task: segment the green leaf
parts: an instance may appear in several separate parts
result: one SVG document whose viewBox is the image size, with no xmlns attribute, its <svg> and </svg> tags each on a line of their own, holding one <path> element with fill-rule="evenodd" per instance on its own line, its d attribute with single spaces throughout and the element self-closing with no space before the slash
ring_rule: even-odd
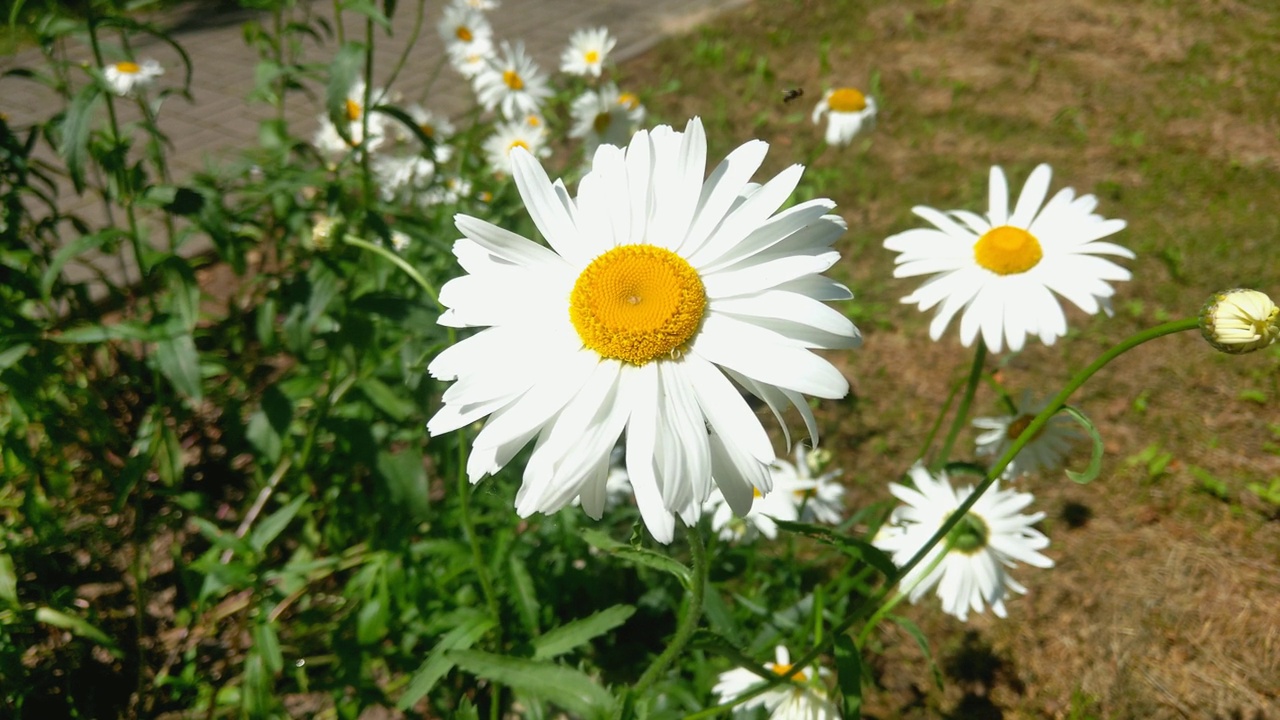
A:
<svg viewBox="0 0 1280 720">
<path fill-rule="evenodd" d="M 36 608 L 35 615 L 36 621 L 67 630 L 74 635 L 91 640 L 104 647 L 116 658 L 123 658 L 123 653 L 116 645 L 112 639 L 99 629 L 84 619 L 47 607 Z"/>
<path fill-rule="evenodd" d="M 40 284 L 41 293 L 46 300 L 50 298 L 53 286 L 57 281 L 63 269 L 68 262 L 86 252 L 100 248 L 108 242 L 126 236 L 122 231 L 113 228 L 109 228 L 99 232 L 80 236 L 65 244 L 59 248 L 42 274 Z"/>
<path fill-rule="evenodd" d="M 16 587 L 16 575 L 13 561 L 10 555 L 6 553 L 0 553 L 0 599 L 6 602 L 12 606 L 16 606 L 18 602 Z"/>
<path fill-rule="evenodd" d="M 376 462 L 377 471 L 382 477 L 393 500 L 405 510 L 410 517 L 416 521 L 426 519 L 430 511 L 429 492 L 429 479 L 424 465 L 421 451 L 415 448 L 411 448 L 395 454 L 386 451 L 379 451 Z"/>
<path fill-rule="evenodd" d="M 254 646 L 256 650 L 262 654 L 267 669 L 272 673 L 279 673 L 283 668 L 283 659 L 278 636 L 272 623 L 268 622 L 256 623 L 253 629 Z"/>
<path fill-rule="evenodd" d="M 198 320 L 201 292 L 193 270 L 186 260 L 176 256 L 171 256 L 160 263 L 158 267 L 170 292 L 171 302 L 169 309 L 180 322 L 182 327 L 189 332 L 195 327 Z"/>
<path fill-rule="evenodd" d="M 1086 470 L 1082 473 L 1077 473 L 1070 470 L 1065 471 L 1069 478 L 1079 484 L 1086 484 L 1091 482 L 1099 476 L 1102 468 L 1103 442 L 1100 434 L 1096 428 L 1081 411 L 1071 406 L 1064 406 L 1061 412 L 1066 412 L 1082 426 L 1090 436 L 1092 440 L 1092 448 L 1090 461 Z"/>
<path fill-rule="evenodd" d="M 85 166 L 92 119 L 97 105 L 103 98 L 101 86 L 97 83 L 90 83 L 74 96 L 69 103 L 62 122 L 59 152 L 66 162 L 69 174 L 77 193 L 83 193 L 85 188 Z"/>
<path fill-rule="evenodd" d="M 155 358 L 160 371 L 180 393 L 190 398 L 197 403 L 202 400 L 202 385 L 198 355 L 194 340 L 190 334 L 184 334 L 159 340 L 156 345 Z"/>
<path fill-rule="evenodd" d="M 534 659 L 548 659 L 565 653 L 624 624 L 635 612 L 635 606 L 619 604 L 595 613 L 587 617 L 575 620 L 553 629 L 533 640 Z"/>
<path fill-rule="evenodd" d="M 941 672 L 931 652 L 926 636 L 916 624 L 906 617 L 894 615 L 890 615 L 889 619 L 898 625 L 915 639 L 929 664 L 936 686 L 941 689 L 944 685 Z"/>
<path fill-rule="evenodd" d="M 293 404 L 277 385 L 270 385 L 262 394 L 261 406 L 251 414 L 246 427 L 246 439 L 273 464 L 278 463 L 282 454 L 283 442 L 293 417 Z"/>
<path fill-rule="evenodd" d="M 25 356 L 32 347 L 30 343 L 19 343 L 8 348 L 0 352 L 0 372 L 12 366 Z"/>
<path fill-rule="evenodd" d="M 417 405 L 404 397 L 404 390 L 396 391 L 375 378 L 369 377 L 360 381 L 357 385 L 374 406 L 383 411 L 394 420 L 398 422 L 405 420 L 417 410 Z"/>
<path fill-rule="evenodd" d="M 262 552 L 287 526 L 291 522 L 307 499 L 308 495 L 299 495 L 290 502 L 262 520 L 253 530 L 249 537 L 249 544 L 257 552 Z"/>
<path fill-rule="evenodd" d="M 592 546 L 632 564 L 658 570 L 672 574 L 688 588 L 692 579 L 692 573 L 686 566 L 667 556 L 644 548 L 636 547 L 616 541 L 600 530 L 589 529 L 583 531 L 583 539 Z"/>
<path fill-rule="evenodd" d="M 389 604 L 386 597 L 375 597 L 367 600 L 361 608 L 357 617 L 357 641 L 362 645 L 370 645 L 377 642 L 386 636 L 388 628 L 389 610 Z"/>
<path fill-rule="evenodd" d="M 861 689 L 862 669 L 860 651 L 853 641 L 846 634 L 836 637 L 834 649 L 837 672 L 837 685 L 842 696 L 843 711 L 842 716 L 846 718 L 857 718 L 862 716 L 860 712 L 862 700 Z"/>
<path fill-rule="evenodd" d="M 825 526 L 780 520 L 774 520 L 779 528 L 807 536 L 836 547 L 850 556 L 863 560 L 885 576 L 890 577 L 896 574 L 897 569 L 888 555 L 878 548 L 862 539 L 842 535 Z"/>
<path fill-rule="evenodd" d="M 374 3 L 369 0 L 344 0 L 341 4 L 342 10 L 348 10 L 364 16 L 389 32 L 392 28 L 388 17 L 381 12 Z"/>
<path fill-rule="evenodd" d="M 513 587 L 510 594 L 522 621 L 530 635 L 537 636 L 540 631 L 539 615 L 540 607 L 535 587 L 527 567 L 521 558 L 512 553 L 508 558 L 510 577 Z"/>
<path fill-rule="evenodd" d="M 573 714 L 585 717 L 601 718 L 610 715 L 614 706 L 614 697 L 585 673 L 558 665 L 471 650 L 454 650 L 448 654 L 458 667 L 477 676 L 551 703 Z"/>
<path fill-rule="evenodd" d="M 454 661 L 448 657 L 448 652 L 469 648 L 497 624 L 495 620 L 478 611 L 468 609 L 457 612 L 453 621 L 454 628 L 444 635 L 428 654 L 426 659 L 413 676 L 396 706 L 400 710 L 407 710 L 433 689 L 436 683 L 454 667 Z"/>
<path fill-rule="evenodd" d="M 126 340 L 149 341 L 155 339 L 156 329 L 146 324 L 136 321 L 124 321 L 107 325 L 84 325 L 69 329 L 59 334 L 51 336 L 51 339 L 64 344 L 91 344 L 103 342 L 107 340 Z"/>
</svg>

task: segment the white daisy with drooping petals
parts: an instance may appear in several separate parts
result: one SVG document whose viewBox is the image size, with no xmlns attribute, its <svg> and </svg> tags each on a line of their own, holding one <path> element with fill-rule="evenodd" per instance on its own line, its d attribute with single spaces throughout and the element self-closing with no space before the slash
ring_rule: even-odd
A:
<svg viewBox="0 0 1280 720">
<path fill-rule="evenodd" d="M 849 386 L 838 370 L 811 350 L 851 348 L 860 342 L 860 333 L 846 317 L 822 302 L 852 297 L 846 287 L 821 275 L 840 259 L 832 244 L 846 227 L 828 199 L 810 200 L 778 212 L 801 178 L 803 167 L 795 164 L 761 186 L 750 183 L 768 148 L 755 140 L 736 149 L 705 179 L 706 141 L 701 121 L 695 117 L 681 133 L 667 126 L 636 133 L 627 147 L 600 146 L 574 197 L 561 182 L 552 183 L 534 157 L 519 147 L 509 153 L 516 185 L 548 248 L 486 222 L 460 214 L 454 253 L 469 274 L 446 283 L 440 294 L 443 326 L 485 328 L 438 355 L 428 368 L 435 378 L 454 382 L 427 428 L 434 436 L 489 418 L 474 440 L 467 471 L 473 483 L 503 467 L 536 438 L 515 503 L 519 515 L 556 512 L 580 495 L 587 514 L 599 519 L 604 507 L 610 450 L 625 433 L 626 465 L 644 523 L 658 541 L 671 542 L 677 513 L 687 526 L 696 522 L 714 483 L 738 515 L 749 511 L 754 492 L 772 490 L 769 468 L 776 457 L 768 434 L 739 392 L 739 386 L 763 400 L 779 417 L 792 404 L 814 437 L 818 429 L 804 395 L 839 399 Z"/>
<path fill-rule="evenodd" d="M 847 145 L 864 129 L 870 129 L 874 124 L 877 108 L 874 98 L 865 95 L 860 91 L 851 87 L 843 87 L 828 90 L 812 112 L 812 122 L 818 125 L 825 114 L 828 122 L 825 134 L 825 142 L 829 145 Z"/>
<path fill-rule="evenodd" d="M 568 47 L 562 52 L 561 70 L 566 73 L 582 76 L 600 77 L 604 63 L 609 53 L 616 45 L 617 40 L 611 36 L 607 28 L 601 27 L 594 29 L 579 29 L 571 35 Z"/>
<path fill-rule="evenodd" d="M 988 604 L 997 617 L 1007 617 L 1004 601 L 1012 592 L 1025 594 L 1026 589 L 1007 573 L 1020 562 L 1044 569 L 1054 566 L 1053 561 L 1039 552 L 1050 544 L 1047 537 L 1031 526 L 1045 517 L 1044 513 L 1021 514 L 1034 500 L 1032 494 L 1000 489 L 998 481 L 980 497 L 963 520 L 904 577 L 900 585 L 914 604 L 935 585 L 944 611 L 966 622 L 970 611 L 981 613 Z M 910 560 L 973 492 L 973 486 L 954 491 L 945 472 L 935 476 L 919 463 L 909 473 L 915 488 L 891 482 L 889 491 L 905 504 L 895 509 L 873 544 L 891 554 L 894 562 L 900 567 Z"/>
<path fill-rule="evenodd" d="M 1046 425 L 1031 439 L 1005 468 L 1001 476 L 1005 480 L 1058 468 L 1076 443 L 1083 439 L 1083 434 L 1070 416 L 1059 413 L 1050 418 Z M 1024 391 L 1014 415 L 976 418 L 971 422 L 975 427 L 986 430 L 976 438 L 976 454 L 997 461 L 1049 402 L 1049 397 L 1034 401 L 1029 391 Z"/>
<path fill-rule="evenodd" d="M 622 145 L 639 128 L 645 117 L 645 109 L 633 94 L 619 92 L 615 84 L 609 83 L 597 90 L 587 90 L 572 102 L 571 109 L 573 125 L 568 136 L 583 139 L 585 153 L 589 158 L 600 144 Z"/>
<path fill-rule="evenodd" d="M 733 711 L 735 717 L 753 717 L 757 708 L 765 708 L 771 720 L 840 720 L 840 710 L 830 697 L 827 686 L 828 670 L 819 665 L 796 672 L 788 682 L 781 683 L 737 705 Z M 717 705 L 731 702 L 761 685 L 765 680 L 747 668 L 737 668 L 720 674 L 712 691 L 716 696 Z M 764 663 L 766 669 L 780 676 L 790 672 L 793 668 L 787 648 L 778 645 L 775 649 L 775 662 Z"/>
<path fill-rule="evenodd" d="M 163 75 L 164 69 L 157 60 L 147 59 L 140 64 L 130 61 L 123 61 L 111 64 L 103 69 L 103 76 L 110 90 L 115 94 L 123 97 L 132 95 L 137 90 L 151 86 L 157 77 Z"/>
<path fill-rule="evenodd" d="M 504 41 L 500 55 L 492 58 L 488 67 L 475 76 L 473 80 L 479 102 L 488 112 L 500 107 L 502 115 L 511 120 L 541 113 L 541 105 L 552 93 L 546 78 L 532 59 L 526 54 L 523 43 L 512 44 Z"/>
<path fill-rule="evenodd" d="M 934 276 L 902 301 L 926 311 L 938 307 L 930 328 L 931 338 L 938 340 L 957 313 L 961 313 L 960 338 L 967 347 L 980 335 L 989 349 L 998 352 L 1006 345 L 1014 352 L 1021 349 L 1027 336 L 1037 336 L 1048 346 L 1067 332 L 1066 317 L 1055 293 L 1091 315 L 1103 310 L 1111 315 L 1110 298 L 1115 292 L 1109 282 L 1130 280 L 1130 271 L 1100 256 L 1136 257 L 1127 248 L 1100 240 L 1125 228 L 1124 220 L 1106 219 L 1094 213 L 1098 200 L 1092 195 L 1075 196 L 1072 188 L 1063 188 L 1044 204 L 1051 178 L 1050 166 L 1041 164 L 1031 173 L 1013 210 L 1009 213 L 1007 180 L 999 166 L 990 169 L 990 207 L 985 217 L 962 209 L 946 213 L 919 205 L 912 211 L 936 227 L 910 230 L 888 237 L 883 245 L 898 254 L 894 277 Z"/>
</svg>

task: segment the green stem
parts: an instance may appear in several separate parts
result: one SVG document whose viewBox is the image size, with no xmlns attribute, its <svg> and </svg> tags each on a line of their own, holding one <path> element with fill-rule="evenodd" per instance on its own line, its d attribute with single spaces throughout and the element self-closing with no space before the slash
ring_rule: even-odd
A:
<svg viewBox="0 0 1280 720">
<path fill-rule="evenodd" d="M 979 338 L 973 361 L 963 394 L 954 416 L 950 430 L 936 460 L 935 467 L 942 467 L 949 461 L 952 448 L 961 430 L 965 426 L 973 399 L 984 368 L 987 349 L 983 340 Z"/>
<path fill-rule="evenodd" d="M 686 530 L 692 561 L 692 574 L 688 602 L 675 634 L 665 649 L 654 661 L 632 688 L 631 693 L 632 697 L 644 697 L 650 689 L 678 656 L 682 653 L 700 624 L 702 614 L 707 578 L 708 566 L 706 548 L 697 526 Z"/>
<path fill-rule="evenodd" d="M 467 441 L 464 430 L 459 430 L 455 436 L 458 449 L 457 491 L 461 505 L 460 520 L 473 558 L 472 562 L 489 612 L 495 623 L 495 631 L 498 635 L 495 645 L 501 648 L 501 612 L 488 565 L 484 556 L 474 522 L 471 505 L 472 486 L 469 481 L 466 470 L 467 460 Z M 501 686 L 495 682 L 490 687 L 491 698 L 490 713 L 491 720 L 499 720 L 501 713 Z"/>
<path fill-rule="evenodd" d="M 1013 442 L 997 463 L 988 471 L 987 478 L 969 495 L 913 557 L 896 571 L 876 593 L 846 618 L 836 625 L 826 639 L 793 663 L 793 672 L 797 672 L 815 661 L 819 655 L 827 650 L 833 638 L 843 635 L 872 608 L 878 608 L 892 589 L 917 566 L 935 545 L 943 540 L 951 530 L 967 513 L 982 495 L 1000 476 L 1003 470 L 1013 459 L 1065 404 L 1072 393 L 1112 360 L 1135 347 L 1160 337 L 1200 328 L 1197 317 L 1162 324 L 1137 333 L 1122 341 L 1104 353 L 1087 367 L 1076 373 L 1058 394 L 1050 401 Z M 712 716 L 699 713 L 687 716 L 687 720 Z"/>
<path fill-rule="evenodd" d="M 351 235 L 344 235 L 343 241 L 350 245 L 371 251 L 389 260 L 403 271 L 430 296 L 434 303 L 439 304 L 438 291 L 409 263 L 393 251 L 387 248 Z"/>
<path fill-rule="evenodd" d="M 394 86 L 395 81 L 405 65 L 411 51 L 415 48 L 424 20 L 426 0 L 418 0 L 415 18 L 413 26 L 402 53 L 393 67 L 392 71 L 385 84 L 388 89 Z"/>
</svg>

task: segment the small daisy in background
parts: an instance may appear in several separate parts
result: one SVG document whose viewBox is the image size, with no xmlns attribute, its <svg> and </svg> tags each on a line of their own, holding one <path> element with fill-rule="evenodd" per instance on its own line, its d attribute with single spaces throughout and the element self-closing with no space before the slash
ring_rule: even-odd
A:
<svg viewBox="0 0 1280 720">
<path fill-rule="evenodd" d="M 472 80 L 489 67 L 495 53 L 493 46 L 487 43 L 474 43 L 470 45 L 458 45 L 448 46 L 446 50 L 450 65 L 463 77 Z"/>
<path fill-rule="evenodd" d="M 1199 320 L 1202 336 L 1216 349 L 1229 354 L 1242 354 L 1265 348 L 1280 339 L 1280 308 L 1264 293 L 1249 289 L 1233 289 L 1214 294 L 1201 310 Z"/>
<path fill-rule="evenodd" d="M 732 713 L 736 717 L 752 717 L 758 708 L 763 708 L 772 720 L 840 720 L 841 712 L 829 695 L 827 683 L 831 671 L 819 666 L 803 669 L 791 676 L 790 682 L 781 683 L 735 706 Z M 766 682 L 759 675 L 745 668 L 737 668 L 720 674 L 712 691 L 716 696 L 716 704 L 723 704 L 737 699 Z M 775 661 L 763 664 L 766 669 L 780 676 L 790 672 L 793 667 L 786 647 L 780 645 L 775 648 Z"/>
<path fill-rule="evenodd" d="M 574 100 L 571 106 L 572 126 L 568 136 L 583 139 L 585 156 L 590 157 L 600 144 L 620 146 L 643 124 L 646 112 L 634 94 L 619 92 L 615 84 L 609 83 L 596 90 L 588 90 Z"/>
<path fill-rule="evenodd" d="M 372 152 L 382 145 L 387 138 L 389 117 L 381 113 L 370 113 L 367 120 L 368 138 L 364 138 L 366 109 L 364 108 L 366 85 L 362 79 L 358 79 L 351 85 L 344 102 L 344 112 L 345 128 L 350 141 L 344 138 L 327 114 L 321 116 L 319 120 L 320 126 L 313 139 L 313 145 L 327 155 L 334 157 L 342 155 L 363 143 L 363 148 L 367 151 Z M 371 94 L 371 103 L 375 106 L 387 100 L 386 90 L 379 88 L 374 88 Z"/>
<path fill-rule="evenodd" d="M 448 143 L 455 133 L 455 127 L 447 118 L 424 108 L 421 104 L 414 103 L 405 108 L 405 112 L 414 122 L 425 137 L 432 141 L 432 159 L 437 163 L 445 163 L 452 157 L 453 149 Z M 405 140 L 416 138 L 405 131 L 403 127 L 397 124 L 397 129 L 401 132 L 400 139 Z"/>
<path fill-rule="evenodd" d="M 399 157 L 380 155 L 372 159 L 371 169 L 382 199 L 388 203 L 411 204 L 415 203 L 419 194 L 430 186 L 435 175 L 436 165 L 430 160 L 420 156 L 405 156 Z"/>
<path fill-rule="evenodd" d="M 611 36 L 607 28 L 601 27 L 594 29 L 579 29 L 571 35 L 568 47 L 562 52 L 561 69 L 565 73 L 582 76 L 600 77 L 604 63 L 609 53 L 616 45 L 616 39 Z"/>
<path fill-rule="evenodd" d="M 459 176 L 447 176 L 419 196 L 419 205 L 424 208 L 442 204 L 455 205 L 464 199 L 470 198 L 473 190 L 471 182 Z"/>
<path fill-rule="evenodd" d="M 1050 544 L 1048 538 L 1031 526 L 1045 517 L 1043 511 L 1028 515 L 1019 513 L 1034 501 L 1032 494 L 1000 489 L 998 481 L 980 497 L 963 520 L 904 577 L 900 585 L 914 604 L 935 585 L 944 611 L 966 622 L 970 611 L 982 613 L 988 604 L 997 617 L 1007 617 L 1004 601 L 1012 592 L 1025 594 L 1026 590 L 1006 572 L 1020 562 L 1040 568 L 1053 567 L 1053 561 L 1039 552 Z M 905 504 L 895 509 L 872 543 L 890 554 L 898 567 L 908 562 L 971 494 L 973 486 L 955 492 L 945 471 L 935 476 L 919 463 L 908 472 L 915 488 L 891 482 L 889 491 Z"/>
<path fill-rule="evenodd" d="M 465 6 L 480 11 L 488 11 L 496 9 L 501 6 L 499 0 L 455 0 L 455 4 Z"/>
<path fill-rule="evenodd" d="M 838 399 L 848 393 L 848 380 L 815 350 L 855 348 L 862 337 L 849 319 L 822 301 L 851 298 L 848 288 L 822 275 L 841 258 L 832 245 L 847 227 L 828 198 L 813 199 L 781 209 L 802 178 L 803 166 L 793 165 L 759 186 L 751 180 L 765 159 L 767 144 L 756 139 L 743 144 L 707 175 L 707 143 L 701 120 L 693 118 L 682 132 L 666 126 L 636 133 L 625 148 L 601 146 L 573 196 L 561 181 L 552 182 L 535 157 L 520 146 L 509 150 L 512 178 L 546 245 L 470 216 L 455 216 L 462 235 L 453 250 L 468 273 L 450 281 L 440 290 L 441 326 L 482 329 L 441 352 L 428 367 L 433 378 L 452 383 L 427 428 L 433 437 L 489 418 L 474 438 L 466 472 L 473 483 L 500 470 L 533 442 L 514 505 L 519 516 L 556 512 L 579 497 L 589 517 L 601 518 L 611 451 L 621 440 L 636 503 L 648 531 L 660 543 L 672 542 L 677 515 L 686 526 L 695 526 L 713 487 L 718 487 L 735 513 L 746 514 L 755 493 L 773 490 L 769 467 L 777 459 L 770 437 L 738 388 L 743 388 L 768 404 L 779 418 L 793 405 L 811 429 L 817 426 L 805 395 Z"/>
<path fill-rule="evenodd" d="M 390 242 L 392 247 L 397 253 L 401 253 L 408 249 L 411 243 L 411 238 L 405 233 L 394 229 L 390 234 Z"/>
<path fill-rule="evenodd" d="M 104 78 L 111 92 L 121 97 L 130 96 L 136 91 L 152 86 L 157 78 L 163 74 L 164 70 L 158 61 L 151 59 L 146 59 L 140 64 L 130 61 L 123 61 L 112 64 L 104 68 L 103 73 Z"/>
<path fill-rule="evenodd" d="M 843 519 L 844 487 L 833 480 L 843 472 L 839 469 L 814 477 L 809 453 L 803 443 L 797 443 L 794 464 L 780 457 L 769 466 L 773 489 L 766 494 L 756 493 L 751 509 L 742 517 L 735 516 L 720 492 L 713 491 L 706 508 L 712 515 L 712 528 L 722 540 L 739 541 L 751 541 L 762 535 L 772 541 L 778 535 L 775 520 L 813 522 L 837 524 Z"/>
<path fill-rule="evenodd" d="M 1005 468 L 1001 477 L 1006 480 L 1059 468 L 1072 447 L 1084 437 L 1074 420 L 1066 415 L 1059 413 L 1050 418 L 1046 424 L 1023 448 Z M 1047 404 L 1050 396 L 1034 402 L 1030 391 L 1024 391 L 1013 415 L 975 418 L 972 425 L 985 431 L 975 439 L 977 456 L 989 458 L 993 462 L 1003 456 L 1009 447 Z"/>
<path fill-rule="evenodd" d="M 985 217 L 963 209 L 945 213 L 922 205 L 912 210 L 935 227 L 909 230 L 886 238 L 884 247 L 898 253 L 894 277 L 934 276 L 901 302 L 918 305 L 922 312 L 938 307 L 930 328 L 931 339 L 938 340 L 956 314 L 961 313 L 960 338 L 966 348 L 981 334 L 986 346 L 996 353 L 1006 346 L 1012 351 L 1020 350 L 1028 336 L 1037 336 L 1048 346 L 1067 332 L 1066 317 L 1055 293 L 1088 313 L 1111 312 L 1109 298 L 1115 293 L 1109 282 L 1130 280 L 1131 272 L 1100 255 L 1134 258 L 1134 253 L 1119 245 L 1099 241 L 1125 228 L 1124 220 L 1106 219 L 1093 213 L 1098 201 L 1092 194 L 1075 197 L 1073 189 L 1064 187 L 1045 204 L 1051 176 L 1050 166 L 1042 163 L 1031 173 L 1011 214 L 1006 177 L 1000 167 L 991 168 L 989 209 Z"/>
<path fill-rule="evenodd" d="M 823 116 L 827 115 L 827 125 L 825 133 L 825 142 L 829 145 L 848 145 L 857 134 L 874 126 L 877 108 L 874 98 L 865 95 L 860 91 L 851 87 L 843 87 L 828 90 L 812 112 L 812 122 L 819 125 Z"/>
<path fill-rule="evenodd" d="M 500 55 L 491 59 L 487 68 L 481 71 L 473 80 L 479 101 L 486 110 L 491 111 L 500 108 L 501 114 L 509 120 L 540 113 L 542 103 L 552 95 L 546 78 L 525 51 L 523 43 L 514 44 L 503 42 Z"/>
<path fill-rule="evenodd" d="M 494 134 L 484 141 L 482 147 L 485 152 L 488 163 L 496 173 L 511 174 L 510 153 L 514 148 L 522 148 L 536 157 L 543 158 L 550 156 L 550 148 L 546 146 L 547 137 L 544 129 L 540 129 L 522 120 L 499 123 L 495 128 Z"/>
<path fill-rule="evenodd" d="M 492 47 L 493 32 L 490 22 L 480 10 L 463 3 L 455 3 L 446 7 L 438 27 L 438 31 L 448 50 L 459 48 L 489 51 Z"/>
</svg>

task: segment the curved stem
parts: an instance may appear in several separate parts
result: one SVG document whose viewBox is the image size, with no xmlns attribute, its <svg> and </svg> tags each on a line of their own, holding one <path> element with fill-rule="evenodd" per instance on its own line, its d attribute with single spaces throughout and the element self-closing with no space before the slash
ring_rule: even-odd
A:
<svg viewBox="0 0 1280 720">
<path fill-rule="evenodd" d="M 987 349 L 983 340 L 979 338 L 969 376 L 950 429 L 935 463 L 935 467 L 942 467 L 948 462 L 952 449 L 960 431 L 964 426 L 984 368 Z"/>
<path fill-rule="evenodd" d="M 632 688 L 632 696 L 643 697 L 658 679 L 684 650 L 700 623 L 702 613 L 708 569 L 706 547 L 696 526 L 686 530 L 692 561 L 692 574 L 688 602 L 675 634 L 666 648 L 654 661 Z"/>
<path fill-rule="evenodd" d="M 396 253 L 384 247 L 350 235 L 345 235 L 342 240 L 350 245 L 368 250 L 384 257 L 389 260 L 403 271 L 430 296 L 435 303 L 439 305 L 438 291 L 410 264 Z"/>
</svg>

